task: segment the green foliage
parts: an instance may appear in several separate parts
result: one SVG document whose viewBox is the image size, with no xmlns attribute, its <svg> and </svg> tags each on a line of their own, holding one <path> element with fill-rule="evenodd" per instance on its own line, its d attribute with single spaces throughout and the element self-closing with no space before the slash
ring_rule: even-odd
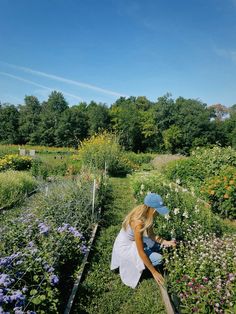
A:
<svg viewBox="0 0 236 314">
<path fill-rule="evenodd" d="M 161 235 L 165 238 L 170 239 L 173 237 L 179 240 L 193 240 L 196 235 L 211 233 L 221 234 L 223 230 L 223 226 L 221 223 L 219 218 L 213 215 L 208 204 L 202 202 L 192 193 L 187 192 L 187 190 L 177 186 L 177 185 L 168 181 L 161 175 L 156 174 L 154 175 L 146 175 L 140 176 L 133 175 L 132 183 L 135 196 L 139 203 L 143 203 L 143 199 L 148 192 L 154 192 L 160 194 L 163 198 L 165 203 L 170 209 L 170 214 L 164 217 L 159 214 L 156 223 L 157 233 Z M 187 234 L 186 230 L 193 225 L 197 226 L 192 233 Z"/>
<path fill-rule="evenodd" d="M 235 219 L 236 217 L 236 167 L 227 167 L 222 169 L 219 175 L 206 179 L 205 184 L 203 185 L 201 190 L 203 195 L 205 196 L 211 205 L 213 212 L 220 214 L 221 217 Z"/>
<path fill-rule="evenodd" d="M 0 271 L 8 276 L 11 281 L 8 285 L 8 290 L 2 292 L 11 295 L 20 290 L 23 296 L 29 303 L 27 309 L 41 313 L 58 313 L 60 307 L 64 301 L 65 291 L 71 289 L 71 281 L 70 276 L 81 263 L 86 252 L 87 248 L 87 242 L 90 236 L 94 221 L 94 216 L 91 215 L 92 211 L 92 189 L 94 177 L 89 172 L 84 172 L 75 180 L 59 180 L 48 186 L 29 200 L 19 209 L 13 209 L 3 213 L 0 225 L 2 234 L 1 238 L 0 247 L 2 257 L 1 260 Z M 98 194 L 105 189 L 100 189 L 101 181 L 97 177 L 97 191 L 95 199 L 95 213 L 100 206 Z M 17 299 L 15 299 L 10 303 L 3 303 L 3 311 L 12 311 L 16 305 Z M 12 279 L 17 277 L 17 281 Z"/>
<path fill-rule="evenodd" d="M 150 162 L 156 155 L 157 154 L 145 153 L 138 153 L 130 152 L 126 152 L 125 155 L 125 157 L 129 159 L 132 163 L 137 164 L 139 166 L 140 166 L 145 163 L 146 164 Z"/>
<path fill-rule="evenodd" d="M 4 144 L 14 144 L 18 143 L 19 139 L 18 131 L 19 123 L 19 113 L 17 109 L 14 105 L 8 104 L 3 104 L 2 106 L 0 102 L 0 142 Z"/>
<path fill-rule="evenodd" d="M 32 158 L 25 156 L 20 156 L 16 154 L 14 155 L 6 155 L 0 159 L 0 171 L 9 170 L 7 169 L 18 170 L 29 170 L 32 164 Z"/>
<path fill-rule="evenodd" d="M 0 173 L 0 207 L 4 207 L 9 206 L 17 202 L 25 196 L 36 188 L 38 184 L 36 180 L 28 173 L 8 170 L 2 173 Z"/>
<path fill-rule="evenodd" d="M 88 125 L 87 116 L 84 110 L 80 109 L 82 108 L 78 106 L 74 106 L 66 109 L 61 115 L 59 120 L 58 127 L 55 131 L 55 138 L 56 136 L 55 142 L 57 146 L 71 146 L 77 148 L 79 144 L 80 140 L 81 141 L 88 136 Z"/>
<path fill-rule="evenodd" d="M 176 126 L 177 125 L 172 125 L 170 128 L 164 131 L 163 132 L 163 137 L 164 143 L 166 150 L 172 152 L 170 153 L 175 154 L 178 150 L 178 146 L 179 148 L 182 144 L 183 140 L 183 135 L 181 130 L 180 127 Z"/>
<path fill-rule="evenodd" d="M 193 151 L 190 157 L 186 159 L 173 162 L 169 164 L 166 168 L 165 174 L 170 180 L 177 181 L 182 185 L 190 188 L 195 186 L 199 188 L 202 183 L 206 178 L 219 174 L 222 168 L 227 165 L 236 167 L 236 151 L 229 147 L 227 148 L 222 148 L 216 146 L 212 148 L 201 148 Z"/>
<path fill-rule="evenodd" d="M 25 105 L 23 105 L 19 106 L 19 129 L 20 139 L 21 143 L 34 143 L 35 136 L 36 134 L 40 119 L 41 106 L 39 101 L 36 97 L 32 96 L 25 96 Z"/>
<path fill-rule="evenodd" d="M 201 146 L 206 146 L 216 144 L 235 147 L 236 117 L 234 106 L 227 108 L 219 104 L 210 107 L 198 100 L 180 97 L 175 100 L 171 98 L 171 93 L 158 98 L 156 102 L 151 102 L 145 96 L 138 97 L 120 98 L 112 104 L 110 108 L 103 104 L 92 101 L 88 104 L 84 102 L 69 107 L 62 93 L 53 91 L 49 96 L 47 101 L 40 103 L 35 96 L 26 96 L 23 104 L 16 107 L 10 104 L 0 104 L 0 143 L 28 144 L 52 146 L 72 146 L 76 148 L 86 137 L 105 130 L 109 132 L 114 131 L 119 137 L 119 142 L 126 150 L 138 152 L 150 151 L 161 152 L 175 152 L 188 155 L 191 149 Z M 229 116 L 224 114 L 229 111 Z"/>
<path fill-rule="evenodd" d="M 102 131 L 110 129 L 109 128 L 110 120 L 108 107 L 104 104 L 97 104 L 96 102 L 92 101 L 86 108 L 86 114 L 88 118 L 88 127 L 89 131 L 88 132 L 90 136 Z"/>
<path fill-rule="evenodd" d="M 181 242 L 176 250 L 171 254 L 165 253 L 166 267 L 168 271 L 168 290 L 179 297 L 181 313 L 185 314 L 192 313 L 234 313 L 233 307 L 234 305 L 236 284 L 235 279 L 235 264 L 234 259 L 236 240 L 236 236 L 225 236 L 222 238 L 218 238 L 211 234 L 204 236 L 200 235 L 187 243 Z M 188 232 L 195 231 L 191 227 Z"/>
<path fill-rule="evenodd" d="M 82 142 L 81 146 L 80 146 L 78 154 L 78 158 L 81 160 L 82 164 L 91 168 L 99 169 L 104 170 L 106 165 L 108 173 L 111 175 L 125 175 L 132 171 L 132 165 L 130 161 L 126 158 L 120 146 L 117 141 L 116 137 L 113 135 L 105 132 L 99 135 L 95 135 L 88 139 Z"/>
</svg>

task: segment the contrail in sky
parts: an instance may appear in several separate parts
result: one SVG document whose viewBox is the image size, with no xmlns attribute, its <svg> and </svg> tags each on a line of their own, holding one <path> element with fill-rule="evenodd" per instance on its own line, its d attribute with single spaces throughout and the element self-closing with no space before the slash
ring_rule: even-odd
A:
<svg viewBox="0 0 236 314">
<path fill-rule="evenodd" d="M 32 74 L 40 76 L 47 77 L 47 78 L 63 82 L 69 84 L 74 85 L 85 88 L 93 90 L 99 92 L 107 94 L 118 97 L 129 97 L 126 95 L 122 94 L 109 90 L 105 89 L 89 84 L 77 81 L 64 78 L 60 76 L 52 75 L 54 74 L 49 74 L 44 72 L 38 71 L 25 67 L 19 66 L 12 64 L 7 63 L 2 61 L 0 61 L 1 64 L 6 65 L 12 68 L 16 69 Z"/>
<path fill-rule="evenodd" d="M 57 90 L 61 92 L 65 95 L 72 97 L 81 101 L 83 101 L 84 100 L 80 97 L 76 95 L 68 93 L 56 88 L 50 88 L 46 86 L 36 83 L 30 80 L 25 79 L 21 77 L 13 75 L 9 73 L 3 72 L 0 71 L 0 75 L 3 75 L 20 81 L 25 82 L 38 87 L 45 89 L 50 91 Z"/>
</svg>

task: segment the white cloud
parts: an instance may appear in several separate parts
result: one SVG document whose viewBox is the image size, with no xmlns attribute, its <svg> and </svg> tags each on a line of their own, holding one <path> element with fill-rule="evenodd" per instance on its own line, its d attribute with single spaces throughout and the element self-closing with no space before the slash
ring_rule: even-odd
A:
<svg viewBox="0 0 236 314">
<path fill-rule="evenodd" d="M 79 96 L 63 91 L 62 90 L 57 88 L 53 88 L 36 83 L 30 80 L 25 79 L 21 77 L 13 75 L 9 73 L 5 72 L 0 72 L 0 75 L 3 75 L 20 81 L 36 86 L 47 90 L 51 92 L 51 91 L 56 90 L 62 92 L 63 94 L 68 96 L 79 100 L 82 101 L 83 99 Z"/>
<path fill-rule="evenodd" d="M 0 63 L 9 67 L 19 70 L 35 75 L 45 77 L 50 79 L 59 81 L 65 83 L 89 89 L 99 92 L 107 94 L 118 97 L 124 96 L 122 97 L 127 97 L 129 96 L 125 95 L 109 90 L 105 89 L 89 84 L 73 80 L 68 79 L 63 77 L 39 71 L 34 70 L 30 68 L 19 66 L 12 64 L 7 63 L 2 61 L 0 61 Z"/>
</svg>

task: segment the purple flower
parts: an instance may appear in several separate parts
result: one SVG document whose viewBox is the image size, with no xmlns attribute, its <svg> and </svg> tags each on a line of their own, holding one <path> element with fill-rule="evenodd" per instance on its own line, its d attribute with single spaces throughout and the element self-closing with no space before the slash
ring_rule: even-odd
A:
<svg viewBox="0 0 236 314">
<path fill-rule="evenodd" d="M 58 276 L 57 276 L 53 274 L 50 276 L 50 281 L 53 286 L 56 285 L 59 281 L 59 280 Z"/>
<path fill-rule="evenodd" d="M 49 226 L 45 225 L 47 224 L 42 223 L 38 224 L 38 226 L 40 231 L 40 235 L 41 234 L 47 235 L 49 231 Z"/>
<path fill-rule="evenodd" d="M 0 314 L 10 314 L 10 312 L 4 312 L 3 308 L 0 306 Z"/>
<path fill-rule="evenodd" d="M 69 225 L 70 224 L 64 223 L 63 224 L 60 228 L 59 226 L 57 230 L 59 230 L 57 231 L 61 233 L 62 232 L 66 231 L 68 229 Z"/>
<path fill-rule="evenodd" d="M 11 282 L 14 282 L 14 279 L 11 279 L 9 275 L 3 273 L 1 274 L 0 275 L 0 286 L 8 287 L 9 286 L 13 283 Z"/>
<path fill-rule="evenodd" d="M 88 249 L 86 245 L 82 244 L 80 248 L 81 252 L 81 253 L 85 255 L 87 253 Z"/>
<path fill-rule="evenodd" d="M 13 309 L 15 314 L 24 314 L 23 310 L 22 312 L 22 307 L 16 307 Z"/>
</svg>

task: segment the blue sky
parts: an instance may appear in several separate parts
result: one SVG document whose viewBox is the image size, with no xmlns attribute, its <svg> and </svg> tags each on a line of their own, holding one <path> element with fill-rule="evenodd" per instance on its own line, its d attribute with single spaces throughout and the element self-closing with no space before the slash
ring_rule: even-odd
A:
<svg viewBox="0 0 236 314">
<path fill-rule="evenodd" d="M 201 100 L 209 105 L 217 103 L 230 106 L 236 103 L 236 0 L 132 0 L 0 0 L 0 102 L 22 103 L 25 95 L 36 95 L 40 101 L 46 100 L 50 91 L 54 89 L 62 91 L 70 105 L 93 100 L 111 105 L 119 96 L 147 96 L 152 102 L 169 91 L 175 99 L 179 96 Z"/>
</svg>

